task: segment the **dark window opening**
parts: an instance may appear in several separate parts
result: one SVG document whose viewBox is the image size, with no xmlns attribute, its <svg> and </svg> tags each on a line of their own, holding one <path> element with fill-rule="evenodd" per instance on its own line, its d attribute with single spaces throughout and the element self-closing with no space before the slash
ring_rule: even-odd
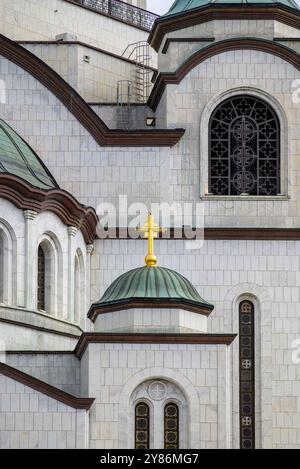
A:
<svg viewBox="0 0 300 469">
<path fill-rule="evenodd" d="M 241 195 L 264 196 L 275 196 L 281 193 L 280 168 L 280 125 L 277 115 L 269 105 L 260 99 L 249 96 L 238 96 L 222 102 L 214 111 L 210 119 L 209 132 L 209 192 L 214 195 L 223 196 L 237 196 Z"/>
</svg>

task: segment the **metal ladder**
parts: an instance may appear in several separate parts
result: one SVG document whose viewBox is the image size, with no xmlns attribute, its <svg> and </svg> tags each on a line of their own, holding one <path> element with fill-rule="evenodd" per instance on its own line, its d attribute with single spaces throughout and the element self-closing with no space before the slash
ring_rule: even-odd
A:
<svg viewBox="0 0 300 469">
<path fill-rule="evenodd" d="M 121 56 L 127 57 L 135 62 L 135 75 L 134 79 L 135 83 L 135 93 L 137 102 L 142 103 L 146 103 L 149 97 L 151 88 L 151 76 L 153 72 L 150 67 L 151 56 L 150 53 L 150 48 L 149 44 L 145 41 L 140 41 L 135 43 L 129 44 Z"/>
</svg>

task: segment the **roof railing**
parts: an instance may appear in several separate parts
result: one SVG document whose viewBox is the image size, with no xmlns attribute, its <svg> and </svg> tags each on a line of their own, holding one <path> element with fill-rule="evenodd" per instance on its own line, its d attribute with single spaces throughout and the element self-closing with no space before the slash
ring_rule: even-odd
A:
<svg viewBox="0 0 300 469">
<path fill-rule="evenodd" d="M 90 8 L 94 10 L 138 27 L 146 30 L 150 32 L 155 21 L 159 16 L 153 13 L 135 6 L 131 5 L 120 0 L 72 0 L 73 2 Z"/>
</svg>

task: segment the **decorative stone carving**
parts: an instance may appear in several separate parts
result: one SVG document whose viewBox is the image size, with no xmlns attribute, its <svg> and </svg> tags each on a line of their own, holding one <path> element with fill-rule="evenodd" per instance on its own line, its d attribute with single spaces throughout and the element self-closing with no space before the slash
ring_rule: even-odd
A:
<svg viewBox="0 0 300 469">
<path fill-rule="evenodd" d="M 165 384 L 159 381 L 155 381 L 151 383 L 148 388 L 148 393 L 150 398 L 157 401 L 164 399 L 167 393 L 167 388 Z"/>
</svg>

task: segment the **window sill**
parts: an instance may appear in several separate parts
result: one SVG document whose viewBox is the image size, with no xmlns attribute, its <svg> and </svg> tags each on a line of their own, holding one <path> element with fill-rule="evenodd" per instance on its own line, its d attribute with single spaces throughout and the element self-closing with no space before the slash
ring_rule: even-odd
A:
<svg viewBox="0 0 300 469">
<path fill-rule="evenodd" d="M 200 197 L 201 200 L 216 201 L 287 201 L 291 199 L 291 197 L 286 195 L 270 196 L 223 196 L 205 195 Z"/>
</svg>

